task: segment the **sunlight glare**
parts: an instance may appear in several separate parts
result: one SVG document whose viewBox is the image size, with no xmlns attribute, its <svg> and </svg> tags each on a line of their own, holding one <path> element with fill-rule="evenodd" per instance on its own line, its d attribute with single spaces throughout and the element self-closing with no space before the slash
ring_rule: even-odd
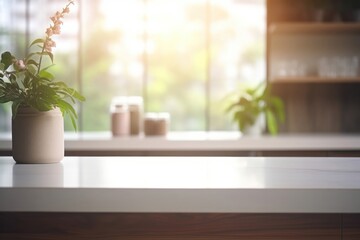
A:
<svg viewBox="0 0 360 240">
<path fill-rule="evenodd" d="M 105 28 L 109 30 L 113 30 L 122 29 L 128 32 L 141 33 L 143 30 L 143 21 L 142 23 L 144 7 L 141 1 L 120 1 L 106 0 L 102 0 L 101 4 L 100 9 L 104 16 L 104 20 Z"/>
</svg>

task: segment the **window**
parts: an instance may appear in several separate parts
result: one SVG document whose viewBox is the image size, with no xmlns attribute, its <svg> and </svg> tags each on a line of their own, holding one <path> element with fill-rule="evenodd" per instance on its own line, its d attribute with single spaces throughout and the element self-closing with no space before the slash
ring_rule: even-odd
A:
<svg viewBox="0 0 360 240">
<path fill-rule="evenodd" d="M 225 114 L 225 96 L 237 89 L 240 84 L 255 84 L 265 79 L 265 0 L 187 0 L 179 1 L 157 0 L 98 0 L 96 1 L 77 1 L 70 15 L 65 18 L 62 34 L 56 38 L 57 45 L 55 56 L 56 66 L 53 70 L 59 79 L 67 81 L 69 85 L 79 88 L 87 99 L 84 103 L 78 106 L 80 131 L 108 131 L 110 127 L 109 107 L 112 98 L 116 96 L 143 96 L 144 106 L 146 112 L 169 112 L 171 116 L 171 130 L 176 131 L 199 130 L 235 130 L 229 115 Z M 28 42 L 36 37 L 41 37 L 47 26 L 48 17 L 64 4 L 64 0 L 0 0 L 0 49 L 10 49 L 20 56 L 24 55 Z M 0 131 L 7 131 L 10 127 L 10 105 L 0 105 Z M 66 130 L 72 130 L 71 124 L 66 120 Z"/>
</svg>

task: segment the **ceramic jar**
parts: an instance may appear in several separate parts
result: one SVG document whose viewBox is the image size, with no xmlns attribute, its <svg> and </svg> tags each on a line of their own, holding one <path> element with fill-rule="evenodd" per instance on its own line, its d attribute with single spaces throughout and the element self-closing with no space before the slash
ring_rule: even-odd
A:
<svg viewBox="0 0 360 240">
<path fill-rule="evenodd" d="M 18 112 L 16 116 L 12 121 L 12 151 L 14 160 L 18 163 L 56 163 L 61 161 L 64 157 L 64 123 L 62 114 L 60 109 L 56 108 L 52 110 L 44 112 L 41 112 L 32 108 L 26 107 L 18 108 Z"/>
</svg>

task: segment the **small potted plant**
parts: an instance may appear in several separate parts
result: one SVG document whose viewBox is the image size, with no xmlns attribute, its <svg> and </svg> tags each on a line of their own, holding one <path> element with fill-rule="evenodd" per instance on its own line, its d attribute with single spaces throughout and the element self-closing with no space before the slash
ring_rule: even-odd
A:
<svg viewBox="0 0 360 240">
<path fill-rule="evenodd" d="M 46 163 L 59 162 L 64 156 L 64 138 L 63 136 L 64 128 L 63 118 L 64 114 L 68 114 L 76 130 L 76 125 L 77 113 L 72 105 L 76 100 L 83 101 L 86 99 L 74 89 L 69 87 L 62 81 L 55 81 L 55 78 L 49 70 L 53 65 L 54 59 L 52 48 L 56 46 L 53 36 L 60 33 L 63 18 L 69 11 L 70 5 L 75 3 L 71 0 L 66 5 L 62 10 L 57 12 L 51 18 L 51 24 L 46 30 L 44 38 L 35 39 L 29 46 L 29 54 L 24 58 L 18 58 L 14 56 L 8 51 L 1 53 L 0 74 L 0 103 L 12 102 L 12 135 L 13 157 L 17 163 Z M 51 60 L 51 65 L 44 66 L 45 57 Z"/>
<path fill-rule="evenodd" d="M 270 134 L 275 135 L 278 131 L 278 122 L 282 122 L 285 120 L 284 105 L 283 101 L 279 97 L 271 95 L 269 86 L 262 83 L 255 88 L 248 88 L 243 90 L 236 96 L 236 100 L 229 105 L 226 111 L 231 113 L 233 117 L 233 121 L 237 123 L 239 129 L 243 134 L 257 135 L 261 134 L 265 129 L 265 123 Z"/>
</svg>

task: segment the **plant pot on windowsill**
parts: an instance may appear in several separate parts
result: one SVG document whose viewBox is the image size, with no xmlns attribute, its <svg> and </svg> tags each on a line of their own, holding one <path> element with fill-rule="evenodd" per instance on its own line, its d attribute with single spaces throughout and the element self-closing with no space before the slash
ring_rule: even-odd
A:
<svg viewBox="0 0 360 240">
<path fill-rule="evenodd" d="M 61 161 L 64 156 L 64 127 L 62 114 L 59 108 L 48 111 L 41 112 L 35 109 L 28 107 L 20 107 L 15 118 L 12 121 L 12 148 L 14 160 L 18 163 L 56 163 Z"/>
<path fill-rule="evenodd" d="M 243 135 L 248 136 L 261 136 L 265 131 L 266 126 L 265 128 L 266 123 L 265 114 L 259 114 L 256 118 L 253 124 L 244 126 L 243 130 L 241 130 Z"/>
<path fill-rule="evenodd" d="M 232 113 L 233 117 L 233 121 L 237 123 L 239 130 L 245 135 L 261 135 L 264 131 L 266 126 L 271 134 L 273 135 L 277 134 L 278 128 L 278 122 L 284 122 L 285 118 L 284 105 L 283 101 L 279 97 L 271 95 L 270 86 L 262 83 L 255 88 L 250 88 L 240 89 L 241 91 L 235 95 L 235 98 L 228 107 L 226 111 Z"/>
</svg>

